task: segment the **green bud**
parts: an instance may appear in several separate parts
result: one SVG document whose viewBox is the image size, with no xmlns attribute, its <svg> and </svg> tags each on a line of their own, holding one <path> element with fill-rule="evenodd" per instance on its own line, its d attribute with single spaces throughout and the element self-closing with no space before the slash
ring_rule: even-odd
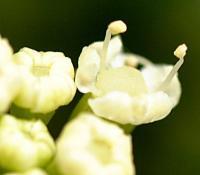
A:
<svg viewBox="0 0 200 175">
<path fill-rule="evenodd" d="M 8 115 L 0 116 L 0 156 L 1 154 L 0 163 L 0 167 L 3 169 L 13 171 L 24 171 L 34 167 L 42 167 L 49 163 L 53 156 L 55 151 L 55 147 L 54 142 L 47 129 L 45 125 L 39 120 L 28 120 L 18 119 L 12 116 Z"/>
</svg>

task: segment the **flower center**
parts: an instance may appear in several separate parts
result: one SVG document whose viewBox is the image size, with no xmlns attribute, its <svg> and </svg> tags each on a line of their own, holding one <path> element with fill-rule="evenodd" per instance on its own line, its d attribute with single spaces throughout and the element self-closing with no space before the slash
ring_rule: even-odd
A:
<svg viewBox="0 0 200 175">
<path fill-rule="evenodd" d="M 36 77 L 48 76 L 49 74 L 50 68 L 46 66 L 34 66 L 33 65 L 32 70 L 33 75 L 38 76 Z"/>
<path fill-rule="evenodd" d="M 93 154 L 97 159 L 98 160 L 103 164 L 107 164 L 111 161 L 112 155 L 112 148 L 111 146 L 106 140 L 98 138 L 93 138 L 91 143 L 88 148 L 90 152 L 94 153 Z"/>
<path fill-rule="evenodd" d="M 112 91 L 121 91 L 127 93 L 132 96 L 137 96 L 142 95 L 142 94 L 147 92 L 147 88 L 145 82 L 141 73 L 136 69 L 131 67 L 127 67 L 125 66 L 123 67 L 110 69 L 106 70 L 106 69 L 99 73 L 97 77 L 96 86 L 99 91 L 99 94 L 97 95 L 103 95 Z"/>
</svg>

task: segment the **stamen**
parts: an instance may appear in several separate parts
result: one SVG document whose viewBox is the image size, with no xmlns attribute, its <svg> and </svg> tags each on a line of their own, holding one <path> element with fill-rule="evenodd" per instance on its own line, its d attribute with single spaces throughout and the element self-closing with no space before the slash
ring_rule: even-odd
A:
<svg viewBox="0 0 200 175">
<path fill-rule="evenodd" d="M 106 34 L 103 44 L 101 59 L 101 64 L 100 69 L 103 69 L 104 68 L 106 64 L 106 60 L 108 48 L 110 40 L 112 35 L 114 35 L 125 32 L 127 28 L 125 23 L 124 22 L 119 20 L 120 21 L 115 21 L 110 23 L 108 26 L 107 31 L 106 29 Z"/>
<path fill-rule="evenodd" d="M 101 69 L 105 67 L 106 63 L 107 52 L 109 44 L 111 37 L 112 34 L 111 33 L 109 29 L 109 27 L 106 31 L 106 35 L 103 43 L 102 53 L 101 58 L 101 63 L 100 67 Z"/>
<path fill-rule="evenodd" d="M 168 86 L 172 80 L 175 75 L 178 71 L 184 62 L 184 56 L 186 55 L 187 47 L 185 44 L 181 44 L 183 45 L 178 46 L 176 50 L 174 51 L 174 55 L 179 58 L 178 62 L 176 63 L 170 72 L 162 83 L 158 89 L 159 90 L 165 90 Z"/>
</svg>

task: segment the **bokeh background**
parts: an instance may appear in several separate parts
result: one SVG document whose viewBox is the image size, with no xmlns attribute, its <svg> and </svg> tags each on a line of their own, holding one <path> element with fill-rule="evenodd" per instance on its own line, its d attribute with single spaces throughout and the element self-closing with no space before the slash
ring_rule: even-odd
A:
<svg viewBox="0 0 200 175">
<path fill-rule="evenodd" d="M 134 154 L 137 171 L 137 175 L 200 175 L 200 100 L 199 102 L 200 95 L 200 48 L 199 44 L 200 40 L 200 0 L 113 0 L 59 0 L 55 1 L 45 0 L 0 0 L 0 31 L 1 35 L 8 38 L 14 49 L 16 51 L 25 46 L 38 50 L 47 51 L 61 51 L 71 58 L 75 66 L 77 66 L 77 60 L 83 46 L 87 45 L 94 41 L 103 40 L 107 24 L 113 20 L 120 19 L 124 20 L 128 26 L 128 31 L 122 37 L 125 47 L 131 51 L 145 56 L 158 63 L 166 63 L 173 64 L 177 61 L 173 54 L 174 50 L 178 44 L 185 42 L 189 48 L 184 65 L 179 72 L 180 79 L 182 83 L 183 91 L 182 97 L 180 103 L 172 112 L 168 117 L 161 121 L 150 124 L 137 127 L 133 134 Z M 63 107 L 56 112 L 56 116 L 52 120 L 49 125 L 50 131 L 56 138 L 81 94 L 77 94 L 74 102 L 67 107 Z"/>
</svg>

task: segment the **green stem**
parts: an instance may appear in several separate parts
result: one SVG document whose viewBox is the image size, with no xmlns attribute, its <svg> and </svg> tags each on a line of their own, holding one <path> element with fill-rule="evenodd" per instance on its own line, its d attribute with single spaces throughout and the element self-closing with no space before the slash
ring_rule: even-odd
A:
<svg viewBox="0 0 200 175">
<path fill-rule="evenodd" d="M 91 94 L 89 93 L 87 93 L 83 95 L 78 103 L 72 112 L 71 116 L 70 116 L 69 120 L 71 120 L 76 117 L 76 116 L 82 112 L 90 111 L 90 108 L 88 104 L 88 100 L 91 96 Z"/>
<path fill-rule="evenodd" d="M 124 131 L 126 134 L 131 134 L 136 127 L 135 125 L 127 124 L 125 125 L 120 125 L 120 126 Z"/>
</svg>

